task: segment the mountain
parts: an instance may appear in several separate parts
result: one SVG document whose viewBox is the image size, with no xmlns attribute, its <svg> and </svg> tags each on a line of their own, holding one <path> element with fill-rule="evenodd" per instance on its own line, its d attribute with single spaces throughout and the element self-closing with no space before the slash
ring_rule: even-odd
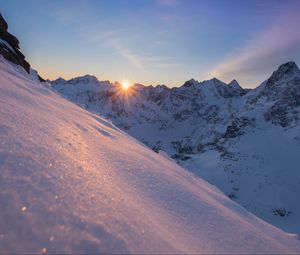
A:
<svg viewBox="0 0 300 255">
<path fill-rule="evenodd" d="M 46 83 L 40 83 L 37 76 L 33 73 L 29 74 L 20 66 L 9 63 L 0 56 L 0 163 L 1 168 L 0 253 L 98 253 L 173 253 L 277 253 L 300 253 L 300 243 L 295 236 L 286 233 L 262 221 L 231 200 L 211 185 L 180 167 L 165 155 L 160 155 L 138 142 L 106 120 L 81 108 L 61 97 Z M 85 77 L 81 81 L 93 82 L 95 78 Z M 82 86 L 72 81 L 73 86 Z"/>
<path fill-rule="evenodd" d="M 114 124 L 157 152 L 163 151 L 182 166 L 220 188 L 223 192 L 253 213 L 272 224 L 286 231 L 300 234 L 300 207 L 298 201 L 298 195 L 300 191 L 300 159 L 298 155 L 300 150 L 300 127 L 299 123 L 300 89 L 300 72 L 295 63 L 289 62 L 282 65 L 265 81 L 255 89 L 244 89 L 234 80 L 227 84 L 215 78 L 210 80 L 199 82 L 192 79 L 184 83 L 181 87 L 169 88 L 163 85 L 157 86 L 143 86 L 139 84 L 134 85 L 126 92 L 122 90 L 120 85 L 97 81 L 82 83 L 83 76 L 62 82 L 58 80 L 52 82 L 52 87 L 67 98 L 92 112 L 105 117 Z"/>
</svg>

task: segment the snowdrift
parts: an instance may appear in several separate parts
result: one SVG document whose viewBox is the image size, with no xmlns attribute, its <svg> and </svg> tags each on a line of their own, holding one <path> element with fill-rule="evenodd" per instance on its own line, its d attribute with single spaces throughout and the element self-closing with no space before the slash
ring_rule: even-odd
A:
<svg viewBox="0 0 300 255">
<path fill-rule="evenodd" d="M 252 253 L 300 253 L 300 243 L 294 235 L 285 233 L 259 219 L 228 198 L 213 186 L 181 168 L 170 160 L 154 152 L 121 131 L 107 121 L 82 109 L 56 94 L 45 82 L 42 86 L 35 74 L 28 75 L 22 68 L 9 64 L 1 57 L 0 62 L 0 185 L 0 253 L 170 253 Z"/>
</svg>

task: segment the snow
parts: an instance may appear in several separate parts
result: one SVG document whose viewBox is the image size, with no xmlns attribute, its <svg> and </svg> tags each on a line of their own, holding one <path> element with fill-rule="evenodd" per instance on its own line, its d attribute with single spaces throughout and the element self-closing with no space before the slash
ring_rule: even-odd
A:
<svg viewBox="0 0 300 255">
<path fill-rule="evenodd" d="M 205 181 L 184 170 L 170 160 L 152 151 L 102 118 L 84 110 L 61 97 L 46 84 L 39 83 L 34 75 L 29 75 L 20 67 L 9 64 L 1 57 L 0 62 L 0 152 L 1 182 L 0 205 L 0 253 L 177 253 L 239 253 L 279 253 L 296 254 L 300 252 L 300 243 L 296 236 L 284 232 L 259 219 L 231 200 L 216 188 Z"/>
<path fill-rule="evenodd" d="M 221 159 L 219 154 L 215 151 L 208 151 L 202 154 L 194 155 L 190 155 L 190 159 L 181 164 L 191 171 L 200 176 L 209 182 L 214 184 L 236 201 L 242 204 L 246 209 L 262 218 L 266 221 L 275 225 L 286 231 L 299 234 L 300 224 L 299 220 L 300 210 L 299 203 L 296 202 L 300 191 L 300 176 L 299 167 L 300 163 L 299 152 L 300 145 L 299 140 L 294 138 L 299 137 L 300 131 L 299 127 L 287 130 L 277 129 L 273 127 L 249 133 L 243 136 L 237 141 L 233 141 L 230 147 L 233 154 L 236 155 L 234 160 L 230 159 Z M 279 209 L 285 209 L 288 214 L 281 218 L 275 211 Z"/>
</svg>

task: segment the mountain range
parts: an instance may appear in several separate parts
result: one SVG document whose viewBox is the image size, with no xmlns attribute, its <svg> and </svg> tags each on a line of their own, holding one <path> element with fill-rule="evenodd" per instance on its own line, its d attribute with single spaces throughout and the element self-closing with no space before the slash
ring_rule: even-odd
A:
<svg viewBox="0 0 300 255">
<path fill-rule="evenodd" d="M 300 128 L 299 124 L 300 88 L 300 72 L 295 62 L 289 62 L 280 66 L 267 79 L 254 89 L 243 89 L 236 80 L 227 84 L 215 78 L 201 82 L 192 79 L 186 82 L 180 87 L 169 88 L 163 85 L 153 86 L 133 85 L 128 91 L 124 91 L 119 83 L 111 83 L 107 81 L 99 81 L 95 76 L 87 75 L 66 81 L 60 78 L 51 82 L 52 87 L 66 98 L 88 110 L 104 117 L 120 128 L 157 152 L 165 154 L 182 166 L 216 186 L 231 198 L 238 202 L 254 214 L 286 231 L 300 233 L 300 209 L 297 196 L 300 192 Z"/>
</svg>

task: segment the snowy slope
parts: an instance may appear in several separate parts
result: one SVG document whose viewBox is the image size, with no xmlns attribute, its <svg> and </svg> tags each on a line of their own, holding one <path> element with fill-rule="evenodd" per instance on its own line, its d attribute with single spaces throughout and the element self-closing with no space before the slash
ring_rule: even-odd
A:
<svg viewBox="0 0 300 255">
<path fill-rule="evenodd" d="M 300 212 L 299 198 L 300 186 L 300 157 L 299 159 L 300 145 L 299 139 L 300 133 L 300 127 L 287 130 L 282 130 L 279 128 L 265 128 L 265 129 L 248 133 L 237 139 L 233 139 L 227 145 L 234 158 L 222 158 L 218 152 L 213 150 L 209 150 L 199 154 L 189 155 L 190 159 L 181 162 L 181 165 L 218 187 L 226 194 L 234 200 L 242 204 L 246 209 L 272 224 L 279 227 L 285 231 L 299 234 L 300 228 L 300 222 L 299 218 Z"/>
<path fill-rule="evenodd" d="M 52 87 L 72 101 L 77 103 L 90 111 L 104 116 L 120 128 L 144 143 L 156 151 L 164 151 L 181 165 L 215 185 L 231 198 L 238 202 L 253 213 L 287 232 L 300 233 L 300 211 L 298 195 L 300 191 L 300 153 L 300 72 L 295 63 L 289 62 L 280 66 L 268 79 L 255 89 L 251 90 L 242 89 L 236 81 L 226 84 L 216 79 L 200 82 L 193 80 L 187 81 L 182 87 L 169 89 L 165 86 L 154 87 L 150 86 L 135 85 L 127 92 L 122 91 L 118 85 L 95 80 L 91 83 L 82 81 L 85 77 L 75 78 L 69 81 L 56 80 L 52 83 Z"/>
<path fill-rule="evenodd" d="M 10 65 L 1 57 L 0 68 L 0 165 L 1 169 L 0 218 L 0 253 L 59 253 L 63 252 L 74 253 L 219 253 L 300 253 L 300 243 L 295 236 L 283 232 L 259 219 L 225 196 L 211 185 L 182 169 L 170 160 L 154 152 L 121 131 L 105 120 L 80 108 L 64 99 L 51 90 L 48 85 L 39 83 L 35 75 L 29 75 L 20 67 Z"/>
</svg>

